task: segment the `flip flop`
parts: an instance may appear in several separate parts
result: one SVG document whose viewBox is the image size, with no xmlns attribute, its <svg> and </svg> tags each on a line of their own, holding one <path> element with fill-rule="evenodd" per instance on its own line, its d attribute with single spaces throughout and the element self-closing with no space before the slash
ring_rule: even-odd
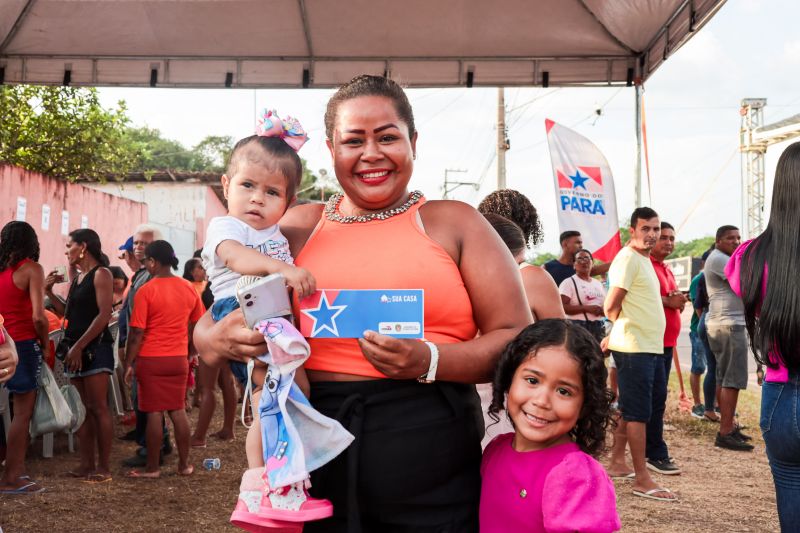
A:
<svg viewBox="0 0 800 533">
<path fill-rule="evenodd" d="M 0 490 L 0 494 L 14 495 L 33 494 L 41 493 L 47 490 L 36 483 L 31 481 L 23 485 L 14 489 L 8 489 Z"/>
<path fill-rule="evenodd" d="M 190 448 L 201 449 L 207 448 L 207 443 L 202 443 L 204 444 L 192 444 Z"/>
<path fill-rule="evenodd" d="M 160 478 L 160 471 L 156 473 L 141 473 L 136 470 L 132 470 L 125 474 L 127 478 L 142 479 L 156 479 Z"/>
<path fill-rule="evenodd" d="M 611 479 L 617 481 L 624 481 L 631 480 L 635 479 L 635 472 L 629 472 L 631 473 L 621 475 L 611 476 Z"/>
<path fill-rule="evenodd" d="M 88 473 L 82 474 L 79 472 L 73 471 L 69 471 L 65 473 L 64 472 L 64 477 L 80 479 L 85 479 L 90 474 Z"/>
<path fill-rule="evenodd" d="M 94 474 L 90 474 L 81 482 L 89 484 L 98 484 L 110 482 L 112 481 L 112 476 L 109 474 L 101 474 L 98 473 Z"/>
<path fill-rule="evenodd" d="M 640 497 L 659 501 L 672 502 L 676 502 L 679 500 L 676 498 L 671 498 L 660 496 L 654 495 L 658 493 L 663 493 L 674 494 L 668 489 L 656 487 L 658 488 L 651 489 L 647 491 L 634 490 L 632 491 L 634 495 Z"/>
</svg>

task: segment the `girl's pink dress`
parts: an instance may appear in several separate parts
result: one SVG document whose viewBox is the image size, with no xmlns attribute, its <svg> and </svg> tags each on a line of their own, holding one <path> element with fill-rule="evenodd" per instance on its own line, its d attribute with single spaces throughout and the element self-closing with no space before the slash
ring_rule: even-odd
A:
<svg viewBox="0 0 800 533">
<path fill-rule="evenodd" d="M 482 484 L 480 507 L 480 533 L 572 532 L 576 531 L 600 533 L 617 531 L 622 527 L 616 509 L 616 499 L 613 484 L 600 463 L 584 452 L 573 442 L 538 451 L 518 452 L 512 446 L 513 432 L 497 436 L 485 449 L 481 466 Z"/>
</svg>

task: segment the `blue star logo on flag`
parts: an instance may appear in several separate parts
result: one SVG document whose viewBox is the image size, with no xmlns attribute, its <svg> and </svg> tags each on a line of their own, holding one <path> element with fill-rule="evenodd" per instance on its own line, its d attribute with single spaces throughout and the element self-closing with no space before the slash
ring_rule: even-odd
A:
<svg viewBox="0 0 800 533">
<path fill-rule="evenodd" d="M 581 176 L 580 171 L 576 170 L 575 175 L 568 176 L 573 182 L 573 189 L 578 189 L 576 188 L 581 187 L 585 190 L 587 190 L 585 183 L 590 178 Z"/>
<path fill-rule="evenodd" d="M 338 315 L 344 311 L 347 307 L 346 305 L 331 305 L 328 301 L 326 292 L 322 290 L 322 295 L 317 309 L 302 309 L 301 312 L 311 318 L 314 322 L 312 326 L 311 337 L 315 336 L 323 330 L 327 330 L 333 335 L 338 337 L 339 335 L 335 320 Z"/>
</svg>

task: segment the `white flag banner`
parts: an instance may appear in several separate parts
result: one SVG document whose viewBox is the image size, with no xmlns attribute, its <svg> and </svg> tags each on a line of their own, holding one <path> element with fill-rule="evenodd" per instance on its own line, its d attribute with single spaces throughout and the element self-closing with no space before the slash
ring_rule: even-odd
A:
<svg viewBox="0 0 800 533">
<path fill-rule="evenodd" d="M 572 230 L 580 232 L 583 242 L 583 247 L 591 251 L 596 259 L 607 262 L 611 261 L 620 249 L 621 245 L 614 184 L 611 170 L 606 159 L 596 146 L 586 138 L 572 130 L 546 118 L 545 123 L 554 176 L 559 227 L 560 232 Z"/>
</svg>

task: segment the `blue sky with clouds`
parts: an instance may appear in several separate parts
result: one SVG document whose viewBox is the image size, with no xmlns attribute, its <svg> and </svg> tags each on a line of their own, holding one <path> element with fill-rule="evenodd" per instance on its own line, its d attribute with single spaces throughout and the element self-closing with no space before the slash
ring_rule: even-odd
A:
<svg viewBox="0 0 800 533">
<path fill-rule="evenodd" d="M 795 22 L 800 19 L 800 3 L 795 0 L 729 0 L 718 14 L 697 35 L 666 62 L 645 84 L 645 98 L 650 159 L 652 199 L 645 180 L 643 199 L 680 230 L 679 241 L 712 234 L 719 224 L 741 224 L 740 162 L 738 153 L 739 103 L 744 97 L 766 97 L 765 122 L 769 123 L 800 113 L 800 39 Z M 615 177 L 619 214 L 623 219 L 633 208 L 635 141 L 633 88 L 552 89 L 506 89 L 510 150 L 507 154 L 507 186 L 526 193 L 540 212 L 547 238 L 535 251 L 557 251 L 556 201 L 544 127 L 546 117 L 571 127 L 594 142 L 607 157 Z M 108 106 L 124 98 L 134 123 L 158 128 L 166 136 L 191 146 L 207 135 L 230 135 L 237 139 L 250 134 L 254 125 L 254 109 L 269 107 L 300 118 L 312 138 L 300 152 L 314 170 L 332 168 L 324 141 L 323 114 L 330 90 L 202 90 L 102 88 L 101 97 Z M 479 191 L 463 187 L 450 195 L 474 205 L 495 188 L 496 89 L 422 89 L 409 91 L 419 132 L 418 157 L 411 186 L 423 190 L 429 198 L 440 198 L 445 168 L 460 168 L 469 171 L 452 177 L 481 184 Z M 767 174 L 769 183 L 783 144 L 770 149 L 767 158 Z"/>
</svg>

